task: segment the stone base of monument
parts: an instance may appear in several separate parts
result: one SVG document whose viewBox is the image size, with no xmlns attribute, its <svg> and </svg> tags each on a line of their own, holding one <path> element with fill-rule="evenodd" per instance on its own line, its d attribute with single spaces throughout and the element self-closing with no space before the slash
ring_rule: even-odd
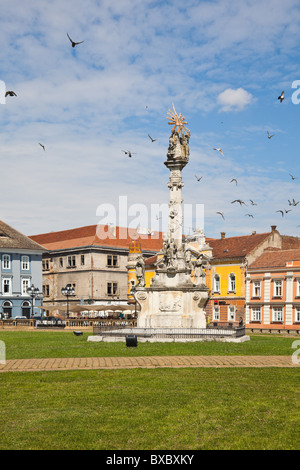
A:
<svg viewBox="0 0 300 470">
<path fill-rule="evenodd" d="M 137 328 L 206 328 L 206 321 L 203 306 L 207 298 L 207 291 L 200 291 L 196 288 L 191 287 L 187 288 L 182 287 L 175 289 L 171 287 L 168 289 L 156 289 L 146 288 L 138 290 L 136 294 L 136 299 L 140 305 L 140 311 L 138 315 L 137 324 Z"/>
</svg>

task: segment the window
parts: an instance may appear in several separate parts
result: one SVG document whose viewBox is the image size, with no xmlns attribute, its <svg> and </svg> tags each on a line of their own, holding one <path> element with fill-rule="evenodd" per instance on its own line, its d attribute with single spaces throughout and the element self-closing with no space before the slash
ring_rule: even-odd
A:
<svg viewBox="0 0 300 470">
<path fill-rule="evenodd" d="M 220 275 L 216 274 L 214 277 L 214 292 L 220 292 Z"/>
<path fill-rule="evenodd" d="M 107 285 L 107 294 L 110 295 L 116 295 L 118 291 L 118 283 L 114 282 L 108 282 Z"/>
<path fill-rule="evenodd" d="M 29 270 L 29 256 L 25 256 L 25 255 L 21 257 L 21 269 L 24 271 Z"/>
<path fill-rule="evenodd" d="M 10 255 L 4 254 L 2 258 L 2 269 L 11 269 L 11 259 Z"/>
<path fill-rule="evenodd" d="M 118 256 L 116 255 L 107 255 L 107 266 L 113 267 L 117 267 L 118 265 Z"/>
<path fill-rule="evenodd" d="M 273 309 L 273 321 L 276 322 L 283 322 L 283 314 L 282 307 L 276 307 L 274 308 Z"/>
<path fill-rule="evenodd" d="M 63 267 L 63 258 L 61 258 L 63 257 L 59 258 L 59 267 Z"/>
<path fill-rule="evenodd" d="M 229 276 L 229 292 L 235 292 L 236 288 L 236 278 L 235 274 L 231 273 Z"/>
<path fill-rule="evenodd" d="M 29 289 L 30 283 L 30 279 L 22 279 L 21 288 L 22 295 L 28 295 L 27 292 L 28 287 Z"/>
<path fill-rule="evenodd" d="M 213 320 L 219 320 L 220 316 L 220 310 L 219 306 L 214 305 L 213 310 Z"/>
<path fill-rule="evenodd" d="M 261 319 L 261 308 L 259 307 L 252 307 L 251 310 L 251 321 L 259 321 L 260 323 Z"/>
<path fill-rule="evenodd" d="M 296 289 L 296 296 L 299 297 L 300 297 L 300 279 L 297 279 L 296 282 L 297 282 Z"/>
<path fill-rule="evenodd" d="M 2 283 L 2 289 L 3 295 L 10 295 L 11 293 L 11 279 L 9 278 L 3 278 Z"/>
<path fill-rule="evenodd" d="M 277 297 L 282 297 L 282 280 L 274 280 L 274 296 Z"/>
<path fill-rule="evenodd" d="M 253 297 L 260 297 L 261 295 L 261 282 L 259 281 L 254 281 L 253 284 Z"/>
<path fill-rule="evenodd" d="M 49 270 L 49 259 L 45 259 L 43 260 L 42 261 L 42 268 L 43 272 L 45 270 Z"/>
<path fill-rule="evenodd" d="M 296 307 L 295 312 L 295 322 L 300 322 L 300 307 Z"/>
<path fill-rule="evenodd" d="M 76 256 L 74 255 L 70 256 L 68 256 L 68 265 L 69 269 L 71 267 L 76 267 Z"/>
<path fill-rule="evenodd" d="M 85 264 L 85 256 L 83 255 L 81 255 L 81 266 L 84 266 Z"/>
<path fill-rule="evenodd" d="M 229 306 L 228 309 L 228 321 L 234 321 L 235 319 L 235 307 L 233 306 Z"/>
<path fill-rule="evenodd" d="M 49 296 L 50 294 L 50 286 L 48 285 L 43 285 L 43 295 L 45 296 Z"/>
</svg>

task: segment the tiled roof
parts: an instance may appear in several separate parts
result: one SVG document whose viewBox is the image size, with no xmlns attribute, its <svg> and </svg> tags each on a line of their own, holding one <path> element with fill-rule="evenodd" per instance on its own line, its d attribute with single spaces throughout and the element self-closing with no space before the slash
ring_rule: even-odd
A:
<svg viewBox="0 0 300 470">
<path fill-rule="evenodd" d="M 300 261 L 300 248 L 296 249 L 282 250 L 278 250 L 270 251 L 272 250 L 267 250 L 250 265 L 249 265 L 248 269 L 261 268 L 266 268 L 285 267 L 288 261 Z"/>
<path fill-rule="evenodd" d="M 244 257 L 252 251 L 256 247 L 260 244 L 270 236 L 270 231 L 269 233 L 255 234 L 242 236 L 238 236 L 218 239 L 206 238 L 206 241 L 212 249 L 212 254 L 214 259 L 224 259 Z"/>
<path fill-rule="evenodd" d="M 152 251 L 156 252 L 160 250 L 162 246 L 162 232 L 156 232 L 152 235 L 141 235 L 137 233 L 135 229 L 116 227 L 115 230 L 106 225 L 91 225 L 72 229 L 30 236 L 30 238 L 36 242 L 41 244 L 50 251 L 77 248 L 90 246 L 124 248 L 129 250 L 129 244 L 134 240 L 139 241 L 143 251 Z"/>
<path fill-rule="evenodd" d="M 300 248 L 300 238 L 291 236 L 282 235 L 282 249 L 285 250 L 291 249 L 294 248 Z"/>
<path fill-rule="evenodd" d="M 28 250 L 41 251 L 45 251 L 45 248 L 39 244 L 10 226 L 0 220 L 0 248 L 9 249 L 17 249 Z"/>
</svg>

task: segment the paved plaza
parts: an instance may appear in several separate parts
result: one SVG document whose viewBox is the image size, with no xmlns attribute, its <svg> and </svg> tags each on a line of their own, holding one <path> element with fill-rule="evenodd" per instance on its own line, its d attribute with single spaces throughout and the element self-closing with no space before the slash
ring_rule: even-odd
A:
<svg viewBox="0 0 300 470">
<path fill-rule="evenodd" d="M 144 368 L 148 369 L 159 368 L 185 368 L 189 367 L 198 368 L 209 368 L 240 367 L 244 368 L 263 367 L 299 367 L 299 364 L 293 363 L 291 356 L 141 356 L 137 357 L 99 357 L 77 358 L 56 358 L 34 359 L 19 359 L 7 360 L 5 364 L 0 364 L 0 372 L 26 372 L 49 371 L 74 370 L 82 370 L 103 369 L 107 370 L 114 369 L 123 369 Z"/>
</svg>

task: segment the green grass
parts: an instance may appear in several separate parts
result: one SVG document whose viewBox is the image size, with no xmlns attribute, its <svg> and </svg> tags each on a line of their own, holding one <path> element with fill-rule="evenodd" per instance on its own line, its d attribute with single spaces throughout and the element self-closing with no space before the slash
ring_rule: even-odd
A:
<svg viewBox="0 0 300 470">
<path fill-rule="evenodd" d="M 127 348 L 125 342 L 110 343 L 100 342 L 88 342 L 87 338 L 93 333 L 84 332 L 82 336 L 75 336 L 72 331 L 2 331 L 0 333 L 0 340 L 4 341 L 6 349 L 6 360 L 15 359 L 69 357 L 145 356 L 152 355 L 291 355 L 294 351 L 292 344 L 298 338 L 294 337 L 264 336 L 252 335 L 250 340 L 243 343 L 202 342 L 190 343 L 146 343 L 138 342 L 137 348 Z"/>
<path fill-rule="evenodd" d="M 73 371 L 28 373 L 12 372 L 0 374 L 0 449 L 5 450 L 77 450 L 181 450 L 276 449 L 280 450 L 299 449 L 299 369 L 270 368 L 264 369 L 184 369 L 89 371 Z"/>
</svg>

